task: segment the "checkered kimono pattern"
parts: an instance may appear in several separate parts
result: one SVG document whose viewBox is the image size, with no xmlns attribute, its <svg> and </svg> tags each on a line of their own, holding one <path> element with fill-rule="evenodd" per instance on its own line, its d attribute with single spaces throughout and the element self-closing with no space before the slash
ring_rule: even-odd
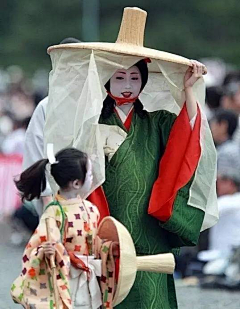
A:
<svg viewBox="0 0 240 309">
<path fill-rule="evenodd" d="M 62 223 L 63 217 L 58 205 L 52 205 L 46 209 L 35 232 L 30 239 L 24 251 L 22 261 L 22 271 L 20 276 L 16 279 L 12 285 L 11 290 L 12 297 L 14 301 L 20 304 L 25 308 L 36 309 L 52 309 L 55 307 L 53 291 L 53 285 L 49 261 L 44 255 L 42 245 L 47 239 L 45 219 L 50 218 L 51 241 L 56 243 L 56 257 L 55 257 L 57 277 L 57 284 L 60 301 L 60 309 L 64 308 L 73 309 L 69 285 L 69 278 L 70 260 L 68 251 L 81 255 L 87 254 L 88 249 L 86 239 L 90 229 L 92 231 L 94 240 L 97 228 L 97 224 L 99 219 L 99 214 L 97 208 L 87 201 L 83 202 L 80 198 L 75 199 L 65 200 L 58 196 L 56 197 L 61 204 L 66 216 L 65 221 L 64 239 L 62 244 L 62 236 L 60 232 L 60 228 Z"/>
</svg>

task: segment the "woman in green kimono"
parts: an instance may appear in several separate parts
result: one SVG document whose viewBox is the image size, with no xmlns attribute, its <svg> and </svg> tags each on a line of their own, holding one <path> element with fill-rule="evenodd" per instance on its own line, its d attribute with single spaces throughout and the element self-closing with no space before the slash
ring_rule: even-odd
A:
<svg viewBox="0 0 240 309">
<path fill-rule="evenodd" d="M 184 79 L 185 104 L 179 116 L 163 110 L 150 113 L 144 110 L 138 97 L 148 80 L 147 60 L 142 60 L 128 69 L 121 69 L 116 72 L 105 86 L 108 95 L 104 102 L 100 120 L 101 124 L 109 126 L 117 126 L 125 132 L 125 137 L 118 143 L 116 136 L 114 140 L 118 144 L 114 152 L 106 158 L 106 178 L 103 187 L 109 209 L 109 214 L 121 222 L 129 231 L 133 239 L 138 255 L 146 255 L 170 252 L 177 253 L 180 246 L 196 245 L 204 217 L 204 211 L 188 206 L 189 190 L 200 155 L 199 135 L 200 127 L 200 115 L 192 90 L 192 86 L 203 74 L 204 66 L 196 61 L 192 61 L 192 67 L 187 70 Z M 177 308 L 177 304 L 173 276 L 169 275 L 139 272 L 134 285 L 128 296 L 117 308 L 136 308 L 147 309 L 154 308 L 172 309 Z M 113 148 L 110 142 L 105 149 Z M 101 211 L 106 213 L 102 205 Z"/>
<path fill-rule="evenodd" d="M 202 91 L 205 85 L 200 79 L 205 69 L 202 64 L 176 55 L 144 47 L 144 31 L 147 13 L 140 8 L 124 8 L 123 18 L 116 43 L 107 43 L 95 42 L 52 46 L 48 49 L 53 65 L 49 82 L 49 103 L 44 134 L 45 144 L 53 143 L 56 150 L 61 149 L 70 145 L 87 153 L 93 164 L 93 186 L 88 193 L 90 201 L 98 207 L 101 217 L 109 214 L 126 226 L 132 236 L 138 255 L 145 255 L 169 252 L 178 253 L 179 247 L 193 245 L 197 243 L 201 227 L 204 221 L 204 228 L 212 226 L 217 219 L 215 188 L 215 151 L 208 125 L 197 104 L 203 103 Z M 117 308 L 131 309 L 136 307 L 140 309 L 176 309 L 177 305 L 173 277 L 169 275 L 139 272 L 132 290 L 127 297 Z M 183 107 L 178 117 L 165 109 L 178 112 L 184 101 Z M 147 109 L 156 110 L 153 112 L 144 111 L 143 104 Z M 108 94 L 105 100 L 104 84 Z M 178 98 L 182 89 L 182 102 Z M 103 308 L 110 308 L 106 301 Z M 149 83 L 145 89 L 148 79 L 149 67 Z M 141 93 L 142 104 L 139 99 Z"/>
</svg>

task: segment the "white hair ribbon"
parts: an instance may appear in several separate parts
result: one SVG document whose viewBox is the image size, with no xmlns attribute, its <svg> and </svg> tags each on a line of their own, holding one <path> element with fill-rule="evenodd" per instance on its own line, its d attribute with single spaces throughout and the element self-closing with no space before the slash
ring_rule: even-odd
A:
<svg viewBox="0 0 240 309">
<path fill-rule="evenodd" d="M 55 146 L 51 143 L 48 143 L 47 146 L 47 157 L 49 161 L 50 164 L 56 164 L 59 162 L 56 159 L 55 155 L 54 154 L 54 147 L 52 146 Z"/>
</svg>

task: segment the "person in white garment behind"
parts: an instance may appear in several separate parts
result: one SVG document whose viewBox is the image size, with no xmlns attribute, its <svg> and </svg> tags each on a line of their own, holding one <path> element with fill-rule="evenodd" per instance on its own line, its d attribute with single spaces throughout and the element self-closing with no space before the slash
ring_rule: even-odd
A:
<svg viewBox="0 0 240 309">
<path fill-rule="evenodd" d="M 232 159 L 231 153 L 226 152 L 225 155 L 218 158 L 218 165 L 217 188 L 218 199 L 219 219 L 218 223 L 209 230 L 209 248 L 207 251 L 203 251 L 198 254 L 198 258 L 200 261 L 207 262 L 203 269 L 203 273 L 206 275 L 224 275 L 229 264 L 229 259 L 232 255 L 234 248 L 240 247 L 240 172 L 239 168 Z"/>
<path fill-rule="evenodd" d="M 209 251 L 200 254 L 199 257 L 203 260 L 212 260 L 222 258 L 226 258 L 230 255 L 233 248 L 240 245 L 240 162 L 240 146 L 233 138 L 238 126 L 238 116 L 230 110 L 219 110 L 215 115 L 210 122 L 210 126 L 215 144 L 217 149 L 218 158 L 217 165 L 217 189 L 219 213 L 219 222 L 209 230 Z"/>
<path fill-rule="evenodd" d="M 35 109 L 26 132 L 24 145 L 23 166 L 23 171 L 37 161 L 44 158 L 44 143 L 43 139 L 47 105 L 48 105 L 48 96 L 41 101 L 39 103 Z M 51 202 L 52 198 L 52 192 L 49 184 L 47 183 L 46 190 L 41 194 L 41 198 L 38 200 L 34 200 L 33 204 L 39 216 L 43 213 L 43 208 Z M 68 37 L 62 40 L 59 44 L 76 43 L 82 42 L 75 38 Z"/>
<path fill-rule="evenodd" d="M 220 256 L 230 256 L 231 252 L 235 247 L 240 246 L 240 171 L 235 166 L 231 166 L 232 163 L 229 159 L 229 166 L 227 170 L 226 164 L 221 164 L 222 168 L 218 170 L 217 187 L 218 196 L 219 216 L 219 220 L 217 224 L 210 229 L 209 240 L 209 249 L 218 251 Z"/>
</svg>

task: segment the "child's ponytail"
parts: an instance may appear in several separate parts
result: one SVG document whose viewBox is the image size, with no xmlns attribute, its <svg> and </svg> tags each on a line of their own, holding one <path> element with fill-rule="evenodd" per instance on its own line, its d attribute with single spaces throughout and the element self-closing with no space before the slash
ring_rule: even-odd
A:
<svg viewBox="0 0 240 309">
<path fill-rule="evenodd" d="M 22 173 L 19 180 L 15 180 L 15 183 L 18 190 L 19 190 L 23 200 L 25 199 L 29 201 L 33 200 L 35 198 L 40 198 L 41 193 L 45 190 L 46 186 L 46 175 L 45 177 L 46 165 L 48 164 L 49 160 L 47 159 L 43 159 L 38 161 Z"/>
</svg>

